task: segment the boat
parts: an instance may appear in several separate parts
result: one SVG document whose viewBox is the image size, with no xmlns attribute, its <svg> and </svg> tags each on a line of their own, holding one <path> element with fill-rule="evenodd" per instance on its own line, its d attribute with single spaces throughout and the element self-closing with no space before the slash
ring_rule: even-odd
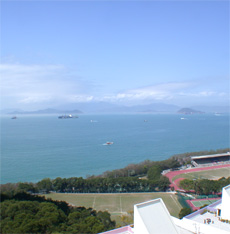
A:
<svg viewBox="0 0 230 234">
<path fill-rule="evenodd" d="M 16 118 L 18 117 L 14 116 L 10 119 L 18 119 Z"/>
<path fill-rule="evenodd" d="M 78 116 L 67 115 L 63 115 L 58 117 L 60 119 L 65 119 L 74 118 L 78 118 Z"/>
<path fill-rule="evenodd" d="M 112 142 L 108 142 L 108 141 L 102 145 L 112 145 L 114 143 Z"/>
</svg>

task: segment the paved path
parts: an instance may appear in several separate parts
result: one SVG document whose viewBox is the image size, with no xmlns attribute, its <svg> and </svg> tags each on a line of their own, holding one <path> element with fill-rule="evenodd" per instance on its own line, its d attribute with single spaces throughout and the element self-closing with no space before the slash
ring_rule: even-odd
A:
<svg viewBox="0 0 230 234">
<path fill-rule="evenodd" d="M 230 164 L 226 164 L 224 165 L 220 165 L 208 167 L 198 168 L 194 168 L 183 170 L 175 171 L 171 171 L 165 174 L 169 179 L 171 183 L 170 187 L 174 187 L 175 190 L 180 190 L 179 186 L 177 185 L 179 185 L 179 181 L 182 180 L 181 178 L 176 180 L 173 182 L 173 180 L 172 180 L 175 176 L 180 174 L 193 172 L 204 171 L 208 170 L 217 169 L 221 168 L 230 167 Z"/>
</svg>

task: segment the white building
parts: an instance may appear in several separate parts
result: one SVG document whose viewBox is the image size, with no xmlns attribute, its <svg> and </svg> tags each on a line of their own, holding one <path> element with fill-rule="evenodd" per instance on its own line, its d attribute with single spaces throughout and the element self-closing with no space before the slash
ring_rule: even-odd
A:
<svg viewBox="0 0 230 234">
<path fill-rule="evenodd" d="M 221 205 L 220 210 L 221 211 L 219 215 L 220 215 L 222 219 L 230 220 L 230 185 L 229 185 L 225 187 L 224 187 L 222 191 L 222 201 Z"/>
<path fill-rule="evenodd" d="M 134 206 L 134 225 L 112 230 L 104 233 L 105 234 L 190 234 L 194 233 L 205 234 L 230 234 L 230 184 L 222 189 L 222 199 L 181 219 L 176 218 L 171 216 L 170 215 L 162 199 L 157 199 L 135 205 Z"/>
<path fill-rule="evenodd" d="M 165 233 L 176 234 L 178 233 L 175 225 L 162 199 L 156 199 L 154 200 L 135 205 L 134 206 L 134 233 L 140 233 L 144 234 L 155 233 Z"/>
</svg>

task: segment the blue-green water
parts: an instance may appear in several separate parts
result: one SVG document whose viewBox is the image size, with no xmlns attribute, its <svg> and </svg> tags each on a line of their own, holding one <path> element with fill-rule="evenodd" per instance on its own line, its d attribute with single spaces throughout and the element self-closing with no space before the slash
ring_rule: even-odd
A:
<svg viewBox="0 0 230 234">
<path fill-rule="evenodd" d="M 16 120 L 12 120 L 9 116 L 5 117 L 1 117 L 1 183 L 25 181 L 35 182 L 47 177 L 54 178 L 59 177 L 75 177 L 100 174 L 108 170 L 116 169 L 124 167 L 132 163 L 137 163 L 147 159 L 152 160 L 164 160 L 175 154 L 187 152 L 225 148 L 229 147 L 229 115 L 224 115 L 218 116 L 205 114 L 203 115 L 188 115 L 190 116 L 160 114 L 152 115 L 143 115 L 82 115 L 77 119 L 58 119 L 57 116 L 19 116 Z M 109 146 L 102 145 L 108 141 L 113 141 L 114 145 Z"/>
</svg>

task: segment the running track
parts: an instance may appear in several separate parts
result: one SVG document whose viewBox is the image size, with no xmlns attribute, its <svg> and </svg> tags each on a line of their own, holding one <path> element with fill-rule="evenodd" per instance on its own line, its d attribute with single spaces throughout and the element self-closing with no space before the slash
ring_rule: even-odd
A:
<svg viewBox="0 0 230 234">
<path fill-rule="evenodd" d="M 184 178 L 180 178 L 174 181 L 174 183 L 172 180 L 174 176 L 175 178 L 175 176 L 180 174 L 194 172 L 210 170 L 215 169 L 221 168 L 230 167 L 230 165 L 228 164 L 226 165 L 221 165 L 208 167 L 198 168 L 194 168 L 183 170 L 175 171 L 171 171 L 165 174 L 169 179 L 171 183 L 170 187 L 172 187 L 173 186 L 175 190 L 180 190 L 180 188 L 178 186 L 178 182 Z"/>
</svg>

